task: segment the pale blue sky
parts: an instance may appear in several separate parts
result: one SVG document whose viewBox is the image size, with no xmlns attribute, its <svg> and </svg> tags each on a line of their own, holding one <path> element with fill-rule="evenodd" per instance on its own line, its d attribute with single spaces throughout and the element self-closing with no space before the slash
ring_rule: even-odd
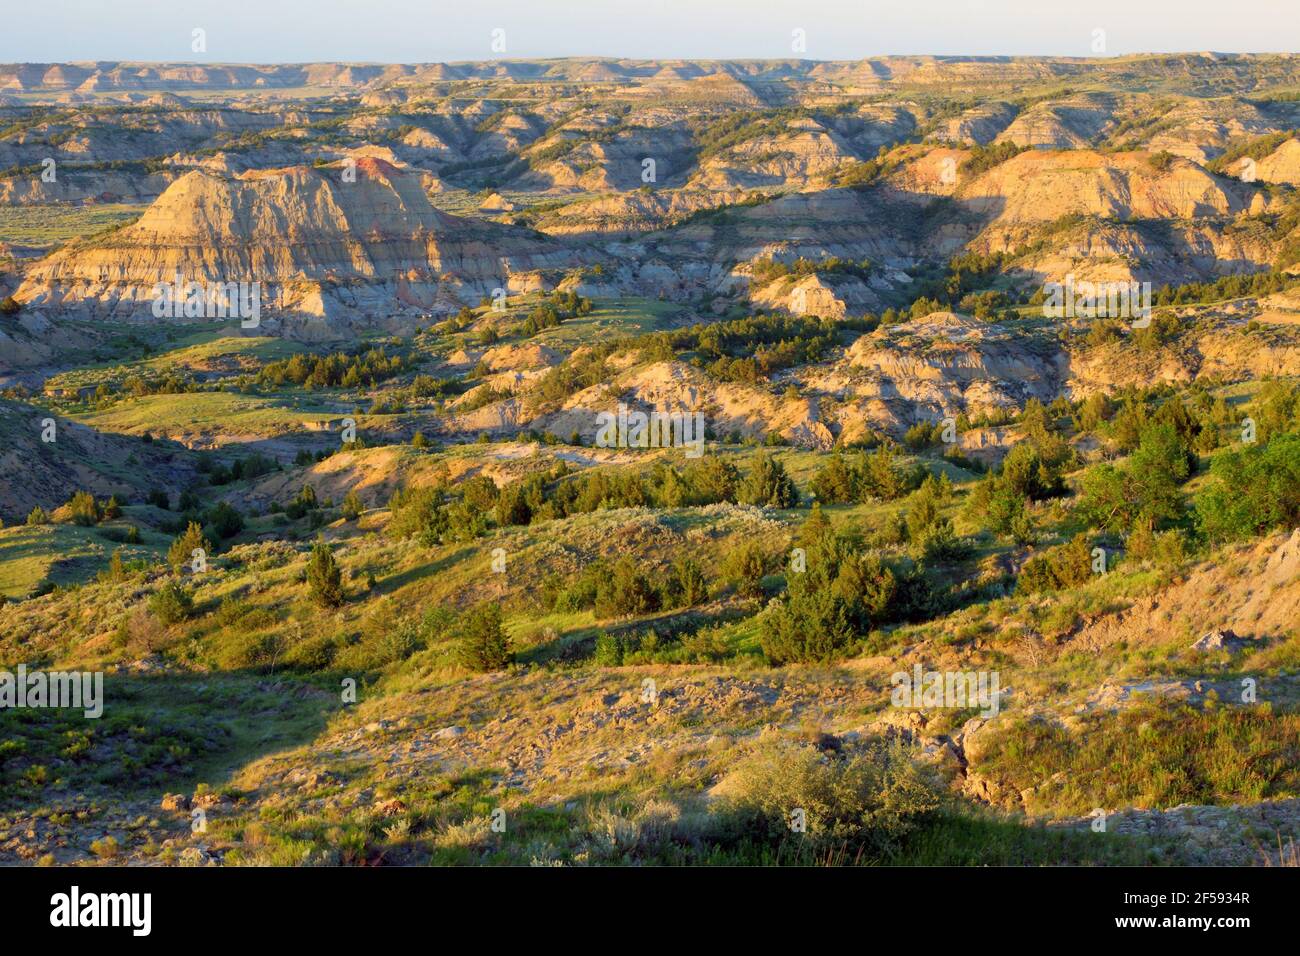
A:
<svg viewBox="0 0 1300 956">
<path fill-rule="evenodd" d="M 422 62 L 492 58 L 491 30 L 505 29 L 507 58 L 595 55 L 641 58 L 778 58 L 791 56 L 791 30 L 805 30 L 809 59 L 852 59 L 886 53 L 1092 55 L 1093 30 L 1105 30 L 1107 54 L 1157 51 L 1300 52 L 1300 0 L 1257 0 L 1236 4 L 1213 0 L 725 0 L 231 0 L 6 0 L 0 14 L 0 62 L 111 59 L 224 62 L 295 62 L 311 60 Z M 207 30 L 207 53 L 193 54 L 189 39 L 195 26 Z"/>
</svg>

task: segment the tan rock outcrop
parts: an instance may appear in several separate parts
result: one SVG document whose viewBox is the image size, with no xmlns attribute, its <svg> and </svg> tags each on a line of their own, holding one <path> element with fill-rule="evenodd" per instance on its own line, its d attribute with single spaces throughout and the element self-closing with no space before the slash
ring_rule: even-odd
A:
<svg viewBox="0 0 1300 956">
<path fill-rule="evenodd" d="M 76 307 L 91 314 L 150 320 L 158 283 L 260 283 L 261 307 L 267 330 L 313 338 L 303 322 L 324 319 L 328 327 L 410 314 L 448 311 L 506 285 L 512 273 L 574 262 L 575 256 L 529 231 L 452 216 L 431 206 L 421 178 L 376 158 L 364 157 L 355 163 L 355 181 L 350 181 L 348 165 L 251 171 L 233 179 L 197 169 L 178 180 L 132 225 L 91 242 L 76 244 L 31 269 L 15 297 L 32 307 Z"/>
</svg>

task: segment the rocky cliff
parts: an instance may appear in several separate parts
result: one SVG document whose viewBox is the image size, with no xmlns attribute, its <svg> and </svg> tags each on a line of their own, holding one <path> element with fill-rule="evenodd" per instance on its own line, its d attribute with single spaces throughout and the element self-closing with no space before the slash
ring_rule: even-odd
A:
<svg viewBox="0 0 1300 956">
<path fill-rule="evenodd" d="M 364 158 L 352 164 L 253 171 L 232 178 L 196 169 L 173 183 L 133 225 L 53 255 L 29 272 L 16 297 L 30 308 L 68 308 L 97 317 L 151 319 L 158 283 L 260 283 L 261 308 L 267 330 L 311 337 L 313 320 L 327 320 L 334 326 L 456 309 L 506 287 L 521 273 L 573 264 L 577 256 L 529 230 L 455 217 L 431 206 L 421 177 L 378 159 Z"/>
</svg>

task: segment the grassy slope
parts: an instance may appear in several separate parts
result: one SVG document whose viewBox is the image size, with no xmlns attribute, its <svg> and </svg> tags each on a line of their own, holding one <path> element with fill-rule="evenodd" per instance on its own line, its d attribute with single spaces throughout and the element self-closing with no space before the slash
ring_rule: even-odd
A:
<svg viewBox="0 0 1300 956">
<path fill-rule="evenodd" d="M 77 417 L 82 423 L 106 432 L 140 434 L 146 431 L 164 431 L 221 432 L 227 434 L 280 434 L 300 429 L 307 423 L 321 425 L 341 417 L 294 398 L 255 396 L 224 392 L 199 392 L 170 395 L 148 395 L 130 403 L 117 404 L 102 411 L 93 411 Z"/>
<path fill-rule="evenodd" d="M 76 238 L 127 224 L 137 219 L 146 207 L 144 204 L 104 204 L 71 206 L 67 205 L 7 206 L 0 207 L 0 242 L 23 246 L 51 246 Z"/>
<path fill-rule="evenodd" d="M 232 847 L 231 862 L 300 862 L 307 858 L 526 862 L 537 859 L 680 862 L 682 850 L 660 846 L 642 857 L 618 841 L 621 826 L 648 833 L 653 803 L 671 802 L 686 834 L 704 809 L 707 784 L 748 751 L 761 727 L 851 733 L 887 711 L 887 674 L 902 663 L 999 668 L 1025 704 L 1075 702 L 1104 682 L 1193 672 L 1204 663 L 1185 658 L 1186 634 L 1172 627 L 1141 648 L 1120 644 L 1089 653 L 1068 646 L 1081 621 L 1122 613 L 1188 570 L 1127 565 L 1064 596 L 1012 596 L 873 635 L 861 658 L 832 669 L 762 669 L 755 606 L 737 602 L 722 582 L 698 623 L 712 630 L 709 654 L 683 650 L 671 639 L 622 668 L 596 667 L 590 655 L 598 631 L 669 630 L 671 613 L 623 621 L 599 621 L 591 611 L 547 612 L 536 604 L 539 580 L 596 556 L 629 553 L 657 573 L 684 553 L 698 560 L 712 579 L 739 543 L 758 539 L 775 554 L 786 550 L 804 512 L 775 513 L 753 527 L 742 516 L 689 509 L 603 511 L 434 548 L 386 539 L 382 506 L 355 523 L 332 522 L 324 529 L 343 567 L 347 604 L 326 612 L 307 602 L 301 581 L 311 524 L 256 517 L 194 585 L 196 617 L 169 629 L 150 626 L 141 605 L 166 580 L 158 571 L 134 574 L 123 585 L 95 584 L 0 610 L 2 657 L 101 665 L 158 653 L 209 678 L 173 672 L 126 686 L 124 716 L 142 725 L 146 752 L 121 754 L 140 775 L 128 794 L 152 811 L 162 790 L 202 785 L 231 792 L 233 802 L 218 814 L 215 839 Z M 1056 773 L 1069 772 L 1069 784 L 1040 789 L 1036 811 L 1079 814 L 1102 801 L 1252 800 L 1299 794 L 1300 781 L 1275 772 L 1232 779 L 1222 759 L 1237 742 L 1284 764 L 1294 747 L 1292 723 L 1248 720 L 1240 732 L 1205 726 L 1203 748 L 1116 748 L 1110 718 L 1101 715 L 1088 749 L 1038 737 L 1034 723 L 1012 723 L 981 768 L 1011 790 L 1040 788 Z M 961 809 L 908 840 L 905 862 L 1148 861 L 1141 840 L 1094 840 L 1069 832 L 1026 827 L 1016 818 Z M 301 390 L 257 397 L 218 393 L 144 397 L 78 417 L 107 432 L 189 428 L 217 435 L 286 433 L 332 416 Z M 88 583 L 113 548 L 93 529 L 59 526 L 0 530 L 0 587 L 17 596 L 47 580 Z M 450 620 L 429 612 L 480 601 L 500 604 L 523 667 L 503 677 L 463 679 L 455 668 Z M 2 769 L 18 787 L 62 781 L 49 798 L 54 804 L 100 785 L 122 788 L 121 776 L 100 780 L 61 726 L 24 729 L 25 749 Z M 632 708 L 606 727 L 591 712 L 623 708 L 648 674 L 688 699 L 732 687 L 737 695 L 658 719 Z M 605 321 L 647 329 L 667 314 L 666 308 L 624 302 L 542 334 L 563 349 L 609 331 Z M 334 669 L 308 681 L 285 673 L 293 650 L 323 636 L 342 648 Z M 400 449 L 423 469 L 473 473 L 475 459 L 510 448 L 491 444 L 424 453 Z M 840 529 L 871 532 L 906 505 L 896 502 L 826 508 Z M 696 859 L 751 862 L 790 859 L 780 846 L 733 846 L 724 852 L 691 847 Z M 384 657 L 390 637 L 411 621 L 430 621 L 423 647 L 401 662 Z M 796 449 L 773 449 L 804 492 L 823 455 Z M 215 732 L 186 735 L 193 715 L 179 699 L 191 692 L 216 710 Z M 200 342 L 148 361 L 203 362 L 225 354 L 222 342 Z M 498 805 L 523 825 L 498 842 L 483 833 L 478 821 Z M 962 501 L 973 475 L 933 460 L 959 487 L 946 511 L 963 531 Z M 1281 634 L 1266 648 L 1268 673 L 1284 671 L 1297 636 Z M 359 676 L 363 703 L 353 711 L 336 702 L 333 687 L 343 675 Z M 153 842 L 167 823 L 123 839 L 143 858 L 168 858 Z M 1111 792 L 1090 782 L 1116 760 L 1137 767 Z M 968 714 L 931 713 L 927 734 L 954 732 Z M 469 728 L 433 754 L 418 755 L 443 727 Z M 506 547 L 510 563 L 504 577 L 489 570 L 492 548 Z M 546 753 L 539 767 L 520 760 L 531 740 Z M 167 537 L 147 534 L 144 554 L 157 558 Z M 1193 787 L 1143 787 L 1181 773 Z M 1009 545 L 983 541 L 978 556 L 1009 554 Z M 743 471 L 756 449 L 727 448 Z M 291 470 L 279 478 L 289 490 L 310 476 Z M 246 485 L 205 492 L 238 500 Z M 223 696 L 219 703 L 204 697 L 209 682 Z M 253 543 L 272 533 L 289 545 Z M 375 810 L 392 799 L 405 809 Z"/>
<path fill-rule="evenodd" d="M 102 363 L 61 373 L 46 380 L 46 389 L 78 389 L 102 384 L 117 385 L 132 375 L 147 377 L 174 372 L 181 373 L 199 371 L 211 368 L 246 369 L 254 370 L 269 362 L 284 360 L 305 350 L 302 346 L 282 339 L 267 337 L 233 337 L 214 332 L 202 332 L 185 339 L 163 353 L 127 363 Z"/>
</svg>

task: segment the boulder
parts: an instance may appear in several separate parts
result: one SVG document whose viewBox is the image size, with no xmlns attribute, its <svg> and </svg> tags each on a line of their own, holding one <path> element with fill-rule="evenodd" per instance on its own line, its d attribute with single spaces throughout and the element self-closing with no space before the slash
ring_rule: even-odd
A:
<svg viewBox="0 0 1300 956">
<path fill-rule="evenodd" d="M 1226 650 L 1230 652 L 1235 652 L 1249 643 L 1249 639 L 1238 636 L 1233 631 L 1216 629 L 1207 633 L 1191 645 L 1192 650 L 1205 651 Z"/>
</svg>

